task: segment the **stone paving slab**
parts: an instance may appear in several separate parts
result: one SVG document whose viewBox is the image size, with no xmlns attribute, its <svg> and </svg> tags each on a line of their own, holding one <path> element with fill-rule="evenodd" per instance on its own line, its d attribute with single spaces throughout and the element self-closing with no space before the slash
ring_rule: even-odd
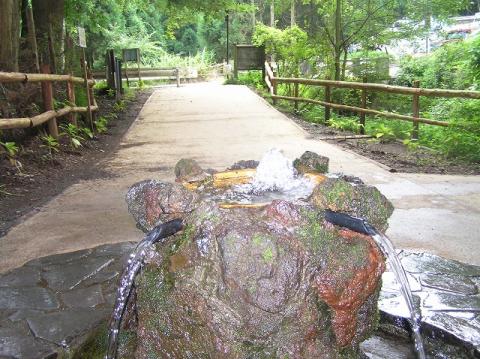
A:
<svg viewBox="0 0 480 359">
<path fill-rule="evenodd" d="M 420 307 L 422 318 L 421 331 L 429 338 L 434 340 L 441 338 L 450 344 L 465 348 L 472 358 L 480 357 L 480 267 L 467 264 L 426 253 L 418 253 L 407 251 L 399 251 L 400 259 L 405 270 L 416 302 Z M 400 327 L 407 328 L 406 320 L 409 316 L 408 308 L 400 293 L 400 288 L 392 272 L 388 271 L 382 275 L 383 282 L 382 289 L 380 296 L 379 308 L 384 318 Z"/>
<path fill-rule="evenodd" d="M 79 344 L 83 337 L 89 333 L 108 318 L 112 310 L 118 277 L 128 256 L 135 246 L 134 241 L 110 245 L 104 245 L 96 248 L 45 257 L 33 260 L 20 267 L 0 276 L 0 358 L 39 359 L 53 358 Z"/>
</svg>

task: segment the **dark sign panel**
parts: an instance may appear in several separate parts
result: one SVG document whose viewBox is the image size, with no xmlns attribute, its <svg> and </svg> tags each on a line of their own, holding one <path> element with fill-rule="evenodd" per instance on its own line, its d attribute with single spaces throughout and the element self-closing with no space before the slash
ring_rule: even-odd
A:
<svg viewBox="0 0 480 359">
<path fill-rule="evenodd" d="M 247 70 L 263 70 L 265 61 L 265 48 L 252 45 L 235 45 L 235 53 L 234 66 L 235 78 L 238 71 Z"/>
<path fill-rule="evenodd" d="M 123 54 L 123 61 L 126 62 L 138 62 L 140 59 L 140 49 L 136 48 L 132 49 L 124 49 L 122 50 Z"/>
</svg>

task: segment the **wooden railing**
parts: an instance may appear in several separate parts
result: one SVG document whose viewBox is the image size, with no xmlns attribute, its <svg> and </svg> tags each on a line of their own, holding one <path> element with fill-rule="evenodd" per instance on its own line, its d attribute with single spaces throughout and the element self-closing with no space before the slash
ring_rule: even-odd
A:
<svg viewBox="0 0 480 359">
<path fill-rule="evenodd" d="M 364 134 L 365 126 L 365 118 L 367 114 L 388 118 L 412 122 L 413 124 L 412 138 L 418 139 L 419 123 L 445 127 L 449 126 L 448 122 L 429 119 L 420 117 L 420 102 L 419 100 L 421 96 L 432 97 L 457 98 L 480 99 L 480 91 L 474 91 L 455 90 L 441 89 L 427 89 L 419 87 L 420 83 L 416 80 L 413 87 L 406 87 L 364 82 L 362 83 L 341 81 L 321 80 L 298 78 L 290 78 L 276 77 L 269 63 L 265 61 L 265 81 L 274 103 L 278 100 L 282 100 L 293 101 L 295 109 L 298 109 L 298 103 L 302 102 L 325 106 L 325 125 L 330 119 L 330 109 L 334 109 L 343 110 L 360 113 L 359 121 L 361 134 Z M 406 95 L 412 96 L 412 116 L 377 110 L 367 108 L 367 97 L 368 91 L 372 91 Z M 361 107 L 351 106 L 332 102 L 332 97 L 331 92 L 332 88 L 343 88 L 361 90 Z M 324 101 L 299 97 L 299 85 L 321 86 L 325 88 Z M 282 83 L 289 84 L 294 84 L 294 96 L 281 96 L 277 95 L 278 84 Z"/>
<path fill-rule="evenodd" d="M 20 118 L 4 118 L 0 119 L 0 130 L 27 128 L 38 126 L 47 122 L 50 135 L 58 139 L 58 131 L 57 118 L 68 116 L 69 121 L 76 125 L 76 113 L 87 113 L 90 124 L 93 130 L 93 112 L 98 110 L 93 91 L 94 79 L 76 77 L 69 75 L 63 75 L 49 74 L 49 68 L 44 66 L 42 74 L 34 73 L 14 73 L 0 72 L 0 83 L 41 83 L 43 101 L 45 112 L 32 117 Z M 54 109 L 53 82 L 67 82 L 67 96 L 69 105 L 57 110 Z M 88 106 L 84 107 L 77 107 L 75 103 L 75 84 L 80 84 L 84 85 L 87 93 Z"/>
</svg>

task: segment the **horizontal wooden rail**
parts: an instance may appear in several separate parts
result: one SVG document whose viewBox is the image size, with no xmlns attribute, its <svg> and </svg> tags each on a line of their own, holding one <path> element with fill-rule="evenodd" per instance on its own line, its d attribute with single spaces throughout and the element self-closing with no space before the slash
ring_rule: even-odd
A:
<svg viewBox="0 0 480 359">
<path fill-rule="evenodd" d="M 71 75 L 67 75 L 47 74 L 20 73 L 0 72 L 0 83 L 30 82 L 70 82 L 80 84 L 84 84 L 84 79 L 79 77 L 75 77 Z M 95 80 L 89 80 L 88 82 L 91 86 L 95 84 Z"/>
<path fill-rule="evenodd" d="M 63 108 L 58 110 L 51 110 L 35 116 L 30 118 L 16 118 L 0 119 L 0 130 L 12 129 L 27 128 L 35 127 L 55 118 L 63 117 L 71 113 L 85 113 L 88 111 L 88 107 L 75 107 L 67 106 Z M 96 111 L 100 108 L 96 105 L 90 107 L 91 111 Z"/>
<path fill-rule="evenodd" d="M 417 122 L 427 124 L 440 126 L 444 127 L 448 127 L 449 123 L 447 122 L 432 120 L 424 118 L 417 118 L 410 116 L 402 115 L 394 113 L 388 112 L 384 112 L 371 109 L 362 108 L 351 106 L 343 105 L 311 99 L 294 97 L 273 95 L 272 98 L 292 101 L 296 101 L 309 103 L 321 105 L 327 107 L 336 109 L 368 114 L 382 116 L 387 118 L 391 118 L 406 121 L 413 122 Z"/>
<path fill-rule="evenodd" d="M 399 94 L 412 95 L 417 95 L 431 97 L 452 97 L 463 98 L 480 99 L 480 91 L 451 90 L 441 89 L 412 88 L 407 87 L 370 83 L 363 83 L 342 81 L 322 80 L 299 78 L 289 78 L 275 77 L 274 80 L 278 83 L 296 83 L 306 85 L 327 86 L 335 88 L 362 89 Z"/>
</svg>

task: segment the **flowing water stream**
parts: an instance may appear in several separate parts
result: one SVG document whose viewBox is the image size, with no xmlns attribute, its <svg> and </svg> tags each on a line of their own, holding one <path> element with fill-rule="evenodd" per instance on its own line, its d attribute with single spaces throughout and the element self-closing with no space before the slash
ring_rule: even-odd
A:
<svg viewBox="0 0 480 359">
<path fill-rule="evenodd" d="M 135 277 L 141 268 L 147 252 L 153 244 L 178 232 L 183 228 L 183 222 L 179 218 L 162 224 L 156 227 L 150 232 L 145 237 L 137 246 L 131 254 L 121 277 L 114 308 L 111 319 L 109 329 L 107 353 L 104 359 L 115 359 L 118 346 L 118 336 L 123 315 L 131 292 Z"/>
</svg>

